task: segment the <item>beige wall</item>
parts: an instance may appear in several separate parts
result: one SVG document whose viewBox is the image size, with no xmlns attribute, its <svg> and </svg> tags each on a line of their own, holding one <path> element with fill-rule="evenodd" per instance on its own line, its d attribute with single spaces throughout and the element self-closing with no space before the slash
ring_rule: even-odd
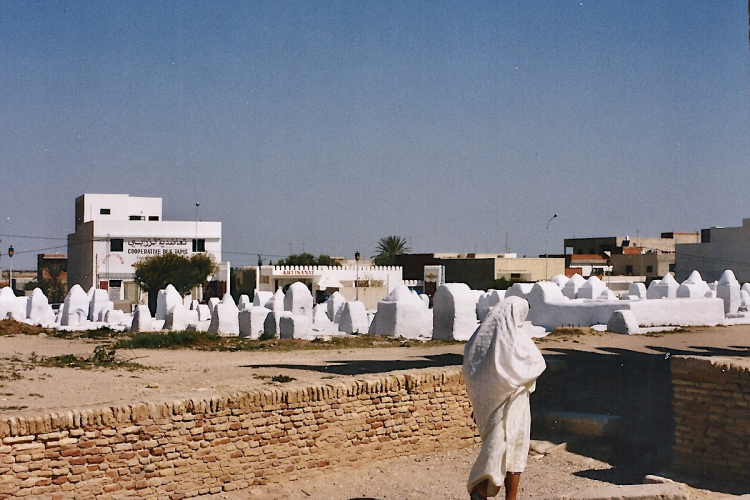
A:
<svg viewBox="0 0 750 500">
<path fill-rule="evenodd" d="M 644 276 L 648 278 L 663 278 L 669 271 L 670 265 L 675 262 L 675 255 L 654 252 L 638 255 L 630 255 L 616 254 L 611 256 L 611 261 L 613 268 L 613 274 L 618 275 L 627 275 Z M 628 272 L 628 266 L 632 266 L 632 271 Z"/>
<path fill-rule="evenodd" d="M 678 472 L 699 475 L 713 479 L 747 481 L 750 468 L 750 449 L 748 445 L 748 430 L 750 426 L 750 412 L 747 405 L 750 400 L 750 359 L 722 357 L 675 356 L 671 358 L 673 389 L 673 403 L 676 423 L 674 453 L 672 469 Z"/>
<path fill-rule="evenodd" d="M 338 470 L 358 462 L 472 446 L 479 441 L 471 416 L 470 406 L 458 367 L 439 370 L 422 370 L 394 375 L 348 380 L 329 385 L 282 387 L 213 397 L 60 412 L 41 416 L 0 419 L 0 475 L 0 498 L 23 497 L 68 499 L 109 497 L 146 499 L 191 497 L 211 493 L 227 492 L 307 477 L 320 470 Z"/>
<path fill-rule="evenodd" d="M 388 295 L 388 289 L 384 286 L 382 287 L 360 287 L 358 293 L 355 288 L 351 287 L 340 288 L 338 291 L 347 301 L 354 301 L 358 295 L 359 299 L 365 306 L 366 310 L 376 310 L 378 302 Z"/>
<path fill-rule="evenodd" d="M 495 260 L 495 279 L 499 279 L 503 277 L 510 280 L 514 274 L 520 274 L 519 278 L 528 281 L 539 281 L 544 280 L 546 276 L 550 279 L 556 275 L 565 273 L 565 260 L 558 258 L 549 258 L 547 263 L 544 258 L 521 258 L 507 259 L 499 258 Z"/>
</svg>

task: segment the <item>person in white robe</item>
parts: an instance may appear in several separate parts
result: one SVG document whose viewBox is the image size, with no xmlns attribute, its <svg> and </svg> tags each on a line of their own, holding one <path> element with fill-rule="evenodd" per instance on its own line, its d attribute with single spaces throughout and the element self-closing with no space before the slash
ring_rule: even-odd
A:
<svg viewBox="0 0 750 500">
<path fill-rule="evenodd" d="M 521 473 L 525 468 L 529 449 L 531 420 L 529 398 L 535 387 L 536 380 L 546 368 L 544 358 L 529 334 L 523 331 L 523 325 L 529 310 L 528 302 L 520 297 L 509 297 L 497 304 L 491 311 L 465 346 L 462 373 L 473 409 L 473 414 L 482 442 L 480 453 L 471 471 L 467 486 L 472 500 L 481 500 L 499 493 L 501 485 L 505 486 L 507 500 L 515 500 Z"/>
</svg>

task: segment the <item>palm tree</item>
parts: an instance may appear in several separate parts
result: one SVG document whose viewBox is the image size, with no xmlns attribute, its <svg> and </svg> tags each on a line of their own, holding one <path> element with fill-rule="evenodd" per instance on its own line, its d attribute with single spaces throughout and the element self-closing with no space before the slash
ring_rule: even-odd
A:
<svg viewBox="0 0 750 500">
<path fill-rule="evenodd" d="M 402 237 L 393 235 L 395 236 L 387 236 L 380 239 L 376 248 L 377 255 L 374 256 L 374 261 L 376 265 L 384 266 L 390 266 L 395 264 L 395 256 L 402 254 L 408 253 L 412 250 L 407 244 L 407 240 Z"/>
</svg>

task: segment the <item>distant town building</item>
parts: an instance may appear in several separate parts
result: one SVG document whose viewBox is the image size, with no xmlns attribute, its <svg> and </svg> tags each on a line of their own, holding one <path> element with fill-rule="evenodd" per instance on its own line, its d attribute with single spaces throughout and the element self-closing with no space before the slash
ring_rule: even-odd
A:
<svg viewBox="0 0 750 500">
<path fill-rule="evenodd" d="M 167 253 L 174 253 L 188 257 L 195 253 L 204 252 L 213 256 L 219 266 L 219 272 L 210 278 L 216 295 L 221 295 L 228 290 L 229 264 L 221 262 L 222 222 L 190 221 L 163 221 L 162 216 L 162 199 L 155 197 L 132 197 L 126 194 L 85 194 L 75 199 L 75 232 L 68 235 L 68 288 L 78 283 L 86 290 L 93 286 L 109 290 L 110 301 L 135 303 L 142 302 L 138 287 L 134 280 L 134 264 L 141 259 Z"/>
<path fill-rule="evenodd" d="M 431 253 L 429 254 L 402 254 L 396 256 L 395 262 L 404 268 L 404 279 L 408 281 L 417 281 L 423 284 L 425 279 L 425 266 L 443 266 L 445 270 L 444 279 L 446 283 L 465 283 L 471 288 L 477 290 L 485 290 L 492 287 L 495 280 L 520 281 L 530 282 L 539 281 L 564 273 L 565 259 L 556 257 L 520 258 L 514 253 Z"/>
<path fill-rule="evenodd" d="M 638 237 L 621 236 L 586 238 L 572 238 L 564 240 L 566 265 L 568 275 L 580 269 L 582 276 L 587 277 L 586 272 L 593 274 L 611 274 L 617 276 L 632 276 L 643 277 L 644 281 L 649 282 L 654 279 L 658 279 L 675 270 L 675 249 L 677 244 L 696 243 L 701 238 L 697 232 L 665 232 L 659 237 Z"/>
<path fill-rule="evenodd" d="M 41 288 L 43 292 L 52 303 L 58 303 L 63 301 L 67 291 L 67 256 L 64 254 L 37 254 L 37 262 L 36 281 L 31 285 Z M 28 286 L 25 293 L 30 294 L 33 290 L 28 290 Z"/>
<path fill-rule="evenodd" d="M 36 278 L 39 283 L 44 280 L 48 280 L 54 277 L 62 281 L 67 281 L 67 256 L 64 254 L 37 254 L 37 274 Z M 50 269 L 57 275 L 55 276 L 50 276 Z"/>
<path fill-rule="evenodd" d="M 731 269 L 739 282 L 750 282 L 750 218 L 744 218 L 740 227 L 712 227 L 701 231 L 700 242 L 688 244 L 677 244 L 676 249 L 675 276 L 678 281 L 685 280 L 693 270 L 697 270 L 706 281 L 714 281 L 719 279 L 725 270 Z"/>
<path fill-rule="evenodd" d="M 676 244 L 695 243 L 700 240 L 698 233 L 676 232 L 664 232 L 659 238 L 653 237 L 640 237 L 620 236 L 585 238 L 565 238 L 564 243 L 566 254 L 588 254 L 607 255 L 622 254 L 624 248 L 635 247 L 639 248 L 646 252 L 674 253 Z"/>
<path fill-rule="evenodd" d="M 600 276 L 611 273 L 613 269 L 607 256 L 596 254 L 578 253 L 580 254 L 572 254 L 567 258 L 566 273 L 570 278 L 574 274 L 578 274 L 583 277 L 587 278 L 593 275 Z"/>
</svg>

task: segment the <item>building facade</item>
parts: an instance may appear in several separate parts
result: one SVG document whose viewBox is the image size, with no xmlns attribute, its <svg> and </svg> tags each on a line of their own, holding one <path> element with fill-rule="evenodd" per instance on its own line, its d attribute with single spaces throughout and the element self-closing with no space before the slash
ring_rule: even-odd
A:
<svg viewBox="0 0 750 500">
<path fill-rule="evenodd" d="M 717 281 L 725 270 L 732 270 L 740 282 L 750 282 L 750 218 L 744 218 L 740 227 L 712 227 L 701 231 L 700 243 L 680 244 L 676 247 L 675 275 L 679 282 L 686 279 L 693 270 L 698 270 L 705 281 Z"/>
<path fill-rule="evenodd" d="M 580 253 L 567 256 L 568 263 L 566 267 L 566 275 L 570 277 L 574 274 L 578 274 L 584 278 L 588 278 L 593 275 L 598 276 L 603 276 L 612 272 L 612 267 L 608 258 L 598 254 L 588 254 Z"/>
<path fill-rule="evenodd" d="M 674 272 L 675 262 L 675 254 L 655 251 L 644 252 L 631 252 L 612 255 L 610 260 L 612 264 L 612 274 L 620 276 L 634 276 L 643 277 L 644 282 L 649 283 L 654 279 L 662 279 L 666 274 Z"/>
<path fill-rule="evenodd" d="M 132 197 L 126 194 L 84 194 L 75 200 L 75 232 L 68 235 L 68 287 L 78 284 L 86 290 L 93 287 L 109 290 L 110 300 L 117 302 L 139 303 L 143 301 L 137 285 L 134 281 L 134 264 L 144 258 L 171 253 L 189 257 L 196 253 L 206 253 L 212 256 L 219 265 L 219 273 L 209 278 L 218 284 L 221 279 L 229 280 L 228 263 L 221 263 L 221 249 L 222 227 L 221 222 L 190 221 L 163 221 L 162 216 L 162 199 L 154 197 Z M 220 288 L 228 290 L 226 281 Z"/>
<path fill-rule="evenodd" d="M 678 232 L 664 232 L 659 238 L 653 237 L 640 237 L 620 236 L 585 238 L 565 238 L 564 243 L 566 254 L 588 254 L 607 255 L 622 254 L 624 248 L 637 247 L 646 252 L 674 253 L 676 244 L 695 243 L 701 240 L 698 233 Z"/>
<path fill-rule="evenodd" d="M 308 286 L 317 303 L 322 303 L 326 297 L 336 291 L 342 294 L 349 301 L 358 299 L 364 303 L 367 309 L 375 309 L 379 301 L 386 296 L 398 286 L 404 283 L 403 279 L 402 268 L 398 266 L 359 266 L 355 265 L 337 266 L 260 266 L 256 272 L 257 279 L 256 290 L 274 292 L 279 289 L 285 290 L 288 286 L 295 282 L 301 282 Z"/>
<path fill-rule="evenodd" d="M 641 277 L 647 283 L 654 279 L 662 279 L 666 274 L 675 272 L 675 250 L 678 245 L 695 243 L 701 240 L 699 233 L 683 232 L 666 232 L 661 234 L 659 238 L 651 237 L 637 237 L 621 236 L 590 238 L 579 238 L 565 239 L 566 259 L 568 268 L 574 268 L 576 262 L 591 261 L 597 256 L 603 260 L 605 267 L 598 266 L 604 273 L 619 276 Z"/>
<path fill-rule="evenodd" d="M 396 264 L 404 267 L 404 279 L 424 281 L 425 275 L 425 266 L 443 266 L 445 270 L 445 283 L 464 283 L 474 290 L 485 290 L 492 287 L 493 282 L 503 278 L 509 281 L 524 281 L 528 282 L 541 281 L 563 273 L 565 269 L 565 259 L 553 257 L 545 258 L 519 258 L 513 253 L 471 254 L 449 253 L 432 253 L 430 254 L 402 254 L 396 256 Z"/>
</svg>

